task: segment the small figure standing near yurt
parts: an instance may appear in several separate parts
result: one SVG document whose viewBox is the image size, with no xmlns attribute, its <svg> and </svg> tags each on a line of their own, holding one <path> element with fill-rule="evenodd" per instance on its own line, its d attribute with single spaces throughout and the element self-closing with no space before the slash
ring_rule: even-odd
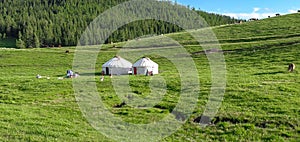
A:
<svg viewBox="0 0 300 142">
<path fill-rule="evenodd" d="M 293 72 L 295 69 L 295 64 L 291 63 L 290 65 L 289 63 L 288 70 L 289 72 Z"/>
<path fill-rule="evenodd" d="M 144 57 L 142 58 L 133 64 L 133 74 L 136 75 L 151 75 L 158 74 L 158 67 L 160 66 L 149 58 L 148 57 Z"/>
</svg>

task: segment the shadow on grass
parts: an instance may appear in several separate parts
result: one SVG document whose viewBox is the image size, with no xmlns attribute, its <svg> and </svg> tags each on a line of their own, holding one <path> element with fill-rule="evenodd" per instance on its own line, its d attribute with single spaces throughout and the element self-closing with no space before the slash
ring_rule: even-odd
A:
<svg viewBox="0 0 300 142">
<path fill-rule="evenodd" d="M 101 76 L 102 75 L 101 72 L 97 72 L 93 73 L 79 73 L 80 76 Z"/>
<path fill-rule="evenodd" d="M 101 72 L 98 72 L 94 73 L 79 73 L 80 76 L 101 76 L 102 75 Z M 60 74 L 62 75 L 57 75 L 57 77 L 67 76 L 65 75 L 67 74 Z"/>
<path fill-rule="evenodd" d="M 275 72 L 268 72 L 258 73 L 253 74 L 255 75 L 273 75 L 278 74 L 287 73 L 283 71 L 277 71 Z"/>
</svg>

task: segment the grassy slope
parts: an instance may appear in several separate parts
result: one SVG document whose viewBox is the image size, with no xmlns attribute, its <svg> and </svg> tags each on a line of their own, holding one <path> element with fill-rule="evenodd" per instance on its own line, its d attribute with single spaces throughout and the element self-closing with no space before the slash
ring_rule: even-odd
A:
<svg viewBox="0 0 300 142">
<path fill-rule="evenodd" d="M 299 140 L 299 122 L 300 111 L 297 105 L 300 103 L 299 98 L 299 75 L 298 71 L 291 74 L 286 72 L 288 64 L 292 62 L 298 64 L 300 63 L 297 59 L 300 52 L 299 50 L 300 32 L 299 24 L 300 14 L 292 14 L 281 17 L 277 17 L 254 22 L 213 28 L 214 31 L 225 51 L 225 56 L 228 74 L 227 77 L 227 87 L 224 101 L 216 120 L 218 122 L 215 128 L 211 128 L 205 131 L 214 135 L 208 135 L 209 139 L 224 140 L 249 140 L 253 141 L 262 140 Z M 172 34 L 170 37 L 177 39 L 191 52 L 196 53 L 199 48 L 188 34 Z M 196 59 L 202 56 L 196 55 Z"/>
<path fill-rule="evenodd" d="M 193 56 L 200 74 L 201 92 L 199 96 L 198 107 L 187 123 L 175 133 L 164 140 L 169 141 L 216 141 L 259 141 L 263 140 L 282 141 L 296 141 L 299 137 L 300 128 L 299 91 L 300 80 L 299 72 L 287 73 L 286 68 L 288 63 L 300 64 L 297 60 L 300 52 L 298 42 L 300 38 L 299 13 L 250 23 L 213 28 L 224 49 L 232 52 L 224 52 L 227 66 L 227 87 L 223 104 L 214 121 L 214 125 L 203 129 L 191 122 L 197 116 L 201 115 L 208 96 L 210 84 L 210 72 L 208 62 L 205 56 L 200 54 Z M 66 70 L 72 67 L 73 54 L 64 54 L 64 49 L 47 49 L 9 50 L 1 49 L 0 54 L 1 59 L 0 66 L 0 141 L 8 141 L 25 140 L 30 141 L 43 141 L 47 140 L 54 141 L 105 141 L 109 140 L 91 127 L 82 115 L 75 101 L 71 80 L 58 80 L 57 77 L 64 76 Z M 165 59 L 153 56 L 153 60 L 161 63 L 160 70 L 165 71 L 160 75 L 167 78 L 169 92 L 164 101 L 159 104 L 167 109 L 154 108 L 146 111 L 140 111 L 127 107 L 120 109 L 111 109 L 111 111 L 125 120 L 136 123 L 145 123 L 158 120 L 168 113 L 168 108 L 172 108 L 177 101 L 176 97 L 172 97 L 178 91 L 177 74 L 169 71 L 173 66 Z M 108 76 L 103 83 L 97 82 L 98 88 L 102 98 L 109 107 L 121 102 L 114 93 Z M 189 52 L 193 53 L 202 50 L 186 33 L 166 35 L 175 39 L 184 45 Z M 141 92 L 149 92 L 149 89 L 138 85 L 133 82 L 142 82 L 147 85 L 147 76 L 136 79 L 131 77 L 136 95 L 148 95 Z M 106 49 L 99 57 L 96 68 L 100 72 L 100 65 L 116 53 L 116 49 Z M 35 80 L 35 74 L 52 77 L 48 79 Z"/>
</svg>

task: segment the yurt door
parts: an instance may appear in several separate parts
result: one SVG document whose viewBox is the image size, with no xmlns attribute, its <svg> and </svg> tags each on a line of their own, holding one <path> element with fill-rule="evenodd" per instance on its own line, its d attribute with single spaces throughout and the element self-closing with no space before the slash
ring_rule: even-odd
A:
<svg viewBox="0 0 300 142">
<path fill-rule="evenodd" d="M 134 75 L 137 75 L 137 69 L 138 68 L 134 67 Z"/>
<path fill-rule="evenodd" d="M 110 68 L 106 67 L 106 75 L 109 75 L 109 69 Z"/>
</svg>

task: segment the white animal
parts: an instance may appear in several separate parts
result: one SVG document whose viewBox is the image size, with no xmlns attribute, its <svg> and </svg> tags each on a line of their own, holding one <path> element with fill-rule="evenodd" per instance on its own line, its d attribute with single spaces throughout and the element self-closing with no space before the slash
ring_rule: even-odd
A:
<svg viewBox="0 0 300 142">
<path fill-rule="evenodd" d="M 36 77 L 38 79 L 42 78 L 42 76 L 38 74 Z"/>
</svg>

